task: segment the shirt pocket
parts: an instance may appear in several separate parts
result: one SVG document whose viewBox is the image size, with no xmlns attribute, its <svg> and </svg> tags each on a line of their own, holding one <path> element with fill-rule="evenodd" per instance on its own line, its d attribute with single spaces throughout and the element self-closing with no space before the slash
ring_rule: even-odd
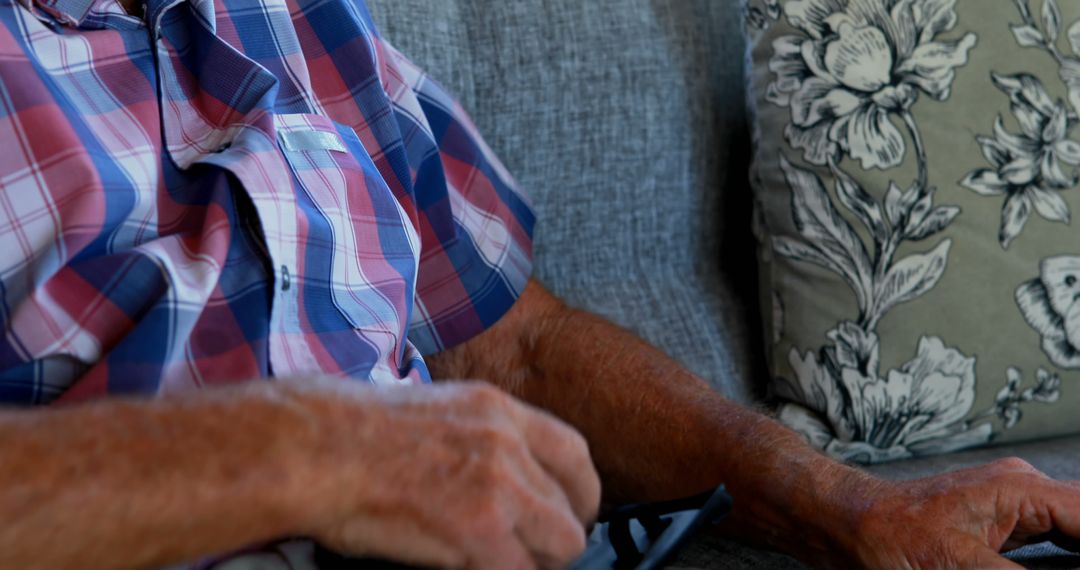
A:
<svg viewBox="0 0 1080 570">
<path fill-rule="evenodd" d="M 391 335 L 398 350 L 406 332 L 413 296 L 420 248 L 418 232 L 384 180 L 353 129 L 319 115 L 293 114 L 276 116 L 276 130 L 279 144 L 302 190 L 298 195 L 298 225 L 304 264 L 298 276 L 308 287 L 326 288 L 336 307 L 354 328 Z"/>
</svg>

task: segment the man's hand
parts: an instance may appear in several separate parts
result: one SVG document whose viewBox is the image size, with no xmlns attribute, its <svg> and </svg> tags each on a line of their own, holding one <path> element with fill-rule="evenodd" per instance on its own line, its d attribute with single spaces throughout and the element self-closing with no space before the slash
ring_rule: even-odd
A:
<svg viewBox="0 0 1080 570">
<path fill-rule="evenodd" d="M 584 551 L 586 526 L 597 515 L 601 488 L 584 439 L 564 423 L 483 383 L 452 383 L 433 387 L 390 389 L 366 388 L 339 381 L 296 384 L 297 400 L 312 409 L 324 428 L 312 432 L 314 455 L 302 464 L 311 469 L 304 500 L 324 506 L 313 517 L 308 532 L 329 546 L 351 554 L 383 557 L 403 562 L 449 568 L 560 568 Z M 337 451 L 331 457 L 341 465 L 328 465 L 327 449 Z"/>
<path fill-rule="evenodd" d="M 68 407 L 28 411 L 0 410 L 0 512 L 5 516 L 0 532 L 0 568 L 149 568 L 177 564 L 284 537 L 311 536 L 347 553 L 450 568 L 544 568 L 564 565 L 584 549 L 586 524 L 597 514 L 600 488 L 584 439 L 561 421 L 483 384 L 452 383 L 441 386 L 379 388 L 347 380 L 313 378 L 296 381 L 265 381 L 158 400 L 111 399 Z"/>
<path fill-rule="evenodd" d="M 1022 568 L 997 554 L 1028 544 L 1053 539 L 1063 546 L 1075 548 L 1080 537 L 1080 488 L 1076 484 L 1051 480 L 1020 459 L 1007 459 L 987 465 L 914 481 L 871 484 L 865 488 L 850 490 L 856 494 L 869 494 L 868 507 L 857 521 L 850 538 L 849 551 L 856 560 L 837 560 L 836 568 L 852 567 L 913 569 L 950 568 L 961 569 Z"/>
</svg>

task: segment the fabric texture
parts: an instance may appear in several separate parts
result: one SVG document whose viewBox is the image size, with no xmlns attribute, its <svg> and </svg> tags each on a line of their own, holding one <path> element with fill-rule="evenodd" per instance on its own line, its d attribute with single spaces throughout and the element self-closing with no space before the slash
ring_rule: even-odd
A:
<svg viewBox="0 0 1080 570">
<path fill-rule="evenodd" d="M 0 402 L 19 405 L 86 399 L 108 394 L 160 394 L 250 378 L 322 373 L 387 384 L 429 381 L 421 356 L 460 343 L 490 326 L 512 305 L 529 276 L 533 211 L 455 99 L 378 36 L 363 3 L 340 0 L 326 2 L 150 1 L 145 21 L 127 15 L 115 0 L 67 0 L 57 3 L 0 3 L 0 139 L 10 146 L 0 157 L 0 265 L 0 325 Z"/>
<path fill-rule="evenodd" d="M 751 403 L 761 373 L 753 253 L 749 245 L 749 196 L 745 178 L 747 154 L 742 53 L 745 45 L 736 0 L 529 0 L 502 2 L 495 0 L 370 0 L 372 15 L 388 39 L 457 95 L 497 153 L 533 199 L 539 215 L 535 238 L 535 275 L 568 302 L 599 313 L 638 332 L 735 399 Z"/>
<path fill-rule="evenodd" d="M 1080 432 L 1080 392 L 1071 388 L 1080 375 L 1080 244 L 1070 213 L 1079 206 L 1080 133 L 1074 132 L 1080 103 L 1080 4 L 999 0 L 971 3 L 934 0 L 897 1 L 765 0 L 756 3 L 762 17 L 752 22 L 752 99 L 757 115 L 757 143 L 752 176 L 758 202 L 758 229 L 774 394 L 785 402 L 779 416 L 814 445 L 843 460 L 875 463 L 990 445 Z"/>
</svg>

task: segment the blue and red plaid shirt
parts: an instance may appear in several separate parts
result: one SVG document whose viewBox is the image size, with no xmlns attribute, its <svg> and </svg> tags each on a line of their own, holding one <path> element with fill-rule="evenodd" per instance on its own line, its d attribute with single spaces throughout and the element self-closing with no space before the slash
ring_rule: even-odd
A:
<svg viewBox="0 0 1080 570">
<path fill-rule="evenodd" d="M 455 100 L 379 36 L 362 0 L 147 0 L 144 18 L 130 17 L 116 0 L 0 0 L 0 324 L 0 402 L 23 406 L 90 399 L 115 394 L 161 395 L 254 378 L 327 373 L 385 385 L 428 381 L 422 356 L 458 344 L 490 326 L 512 305 L 529 277 L 533 216 L 528 202 Z"/>
</svg>

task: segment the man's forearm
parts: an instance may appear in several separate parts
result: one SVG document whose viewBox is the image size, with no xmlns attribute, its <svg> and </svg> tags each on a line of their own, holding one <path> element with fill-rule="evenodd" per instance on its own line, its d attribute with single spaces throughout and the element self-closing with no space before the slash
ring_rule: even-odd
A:
<svg viewBox="0 0 1080 570">
<path fill-rule="evenodd" d="M 806 542 L 797 546 L 805 556 L 832 546 L 833 535 L 817 534 L 800 524 L 827 519 L 839 531 L 855 523 L 844 519 L 859 510 L 856 496 L 839 497 L 857 480 L 869 480 L 867 476 L 832 461 L 809 448 L 803 439 L 765 416 L 725 400 L 701 380 L 634 335 L 602 319 L 566 306 L 532 283 L 520 303 L 493 330 L 475 340 L 467 352 L 488 355 L 477 359 L 464 351 L 442 354 L 431 363 L 437 378 L 445 372 L 491 380 L 525 400 L 549 410 L 578 428 L 586 437 L 604 484 L 607 501 L 649 501 L 688 495 L 724 482 L 737 500 L 731 530 L 791 551 L 790 533 L 797 530 Z M 509 338 L 520 339 L 514 352 L 503 348 Z M 821 511 L 843 505 L 843 513 Z"/>
<path fill-rule="evenodd" d="M 297 485 L 289 479 L 288 453 L 282 448 L 303 432 L 305 420 L 300 412 L 255 385 L 240 393 L 234 390 L 212 391 L 181 401 L 109 401 L 63 408 L 0 412 L 0 511 L 5 519 L 0 530 L 0 568 L 142 568 L 183 561 L 296 532 L 296 511 L 284 500 Z"/>
<path fill-rule="evenodd" d="M 827 520 L 838 528 L 848 528 L 840 518 L 848 512 L 824 513 L 822 509 L 843 504 L 839 494 L 852 487 L 850 479 L 864 477 L 810 449 L 803 438 L 761 414 L 724 399 L 700 379 L 634 335 L 602 319 L 569 308 L 536 349 L 542 381 L 526 383 L 522 393 L 526 399 L 553 410 L 584 431 L 614 499 L 650 501 L 689 495 L 725 483 L 737 501 L 729 529 L 750 538 L 790 551 L 793 535 L 807 542 L 797 546 L 808 557 L 806 550 L 831 549 L 834 536 L 814 535 L 810 522 Z"/>
</svg>

